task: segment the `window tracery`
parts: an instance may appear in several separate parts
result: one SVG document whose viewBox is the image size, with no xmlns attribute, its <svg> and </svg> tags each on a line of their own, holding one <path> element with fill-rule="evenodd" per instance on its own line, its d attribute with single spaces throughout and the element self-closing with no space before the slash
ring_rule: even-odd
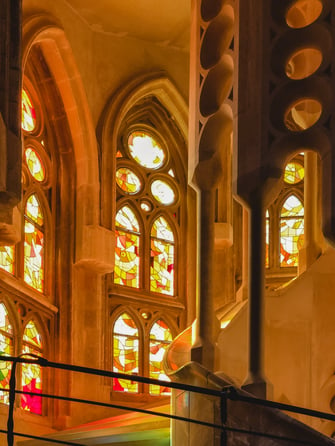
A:
<svg viewBox="0 0 335 446">
<path fill-rule="evenodd" d="M 286 165 L 283 178 L 282 189 L 279 195 L 272 205 L 266 210 L 265 223 L 265 231 L 266 249 L 265 264 L 267 271 L 267 278 L 268 286 L 276 286 L 292 278 L 296 275 L 299 262 L 299 250 L 303 247 L 304 239 L 304 207 L 303 203 L 304 187 L 304 154 L 300 153 Z"/>
</svg>

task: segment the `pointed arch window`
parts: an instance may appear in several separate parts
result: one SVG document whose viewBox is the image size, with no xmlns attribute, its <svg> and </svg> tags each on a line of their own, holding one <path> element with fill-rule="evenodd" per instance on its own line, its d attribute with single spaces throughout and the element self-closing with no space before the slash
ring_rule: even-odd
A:
<svg viewBox="0 0 335 446">
<path fill-rule="evenodd" d="M 9 356 L 13 355 L 13 328 L 9 320 L 7 309 L 3 303 L 0 303 L 0 354 Z M 8 389 L 9 385 L 11 366 L 11 362 L 0 361 L 0 387 Z M 0 392 L 0 402 L 5 404 L 9 404 L 9 392 Z"/>
<path fill-rule="evenodd" d="M 113 372 L 132 374 L 138 375 L 139 371 L 139 332 L 135 322 L 127 313 L 123 313 L 115 320 L 113 331 Z M 137 393 L 138 391 L 138 383 L 133 381 L 114 378 L 113 381 L 113 390 L 122 392 Z"/>
<path fill-rule="evenodd" d="M 150 269 L 150 290 L 157 293 L 173 295 L 174 287 L 174 235 L 168 223 L 164 217 L 161 216 L 155 220 L 152 226 L 151 233 Z"/>
<path fill-rule="evenodd" d="M 157 320 L 153 325 L 150 331 L 149 340 L 149 370 L 150 378 L 163 380 L 168 381 L 170 380 L 164 372 L 163 363 L 163 358 L 167 348 L 172 341 L 172 335 L 170 330 L 167 324 L 162 320 Z M 150 385 L 150 389 L 149 392 L 154 395 L 170 394 L 170 389 L 162 386 Z"/>
<path fill-rule="evenodd" d="M 292 194 L 285 201 L 281 209 L 280 224 L 280 266 L 283 267 L 298 266 L 298 259 L 299 249 L 301 249 L 303 245 L 304 235 L 304 208 L 302 203 L 299 198 Z"/>
<path fill-rule="evenodd" d="M 44 292 L 44 217 L 38 198 L 36 194 L 32 194 L 28 198 L 26 202 L 24 217 L 24 281 L 29 285 L 39 291 Z"/>
<path fill-rule="evenodd" d="M 140 243 L 140 230 L 138 221 L 132 209 L 128 206 L 123 206 L 118 212 L 116 216 L 116 239 L 115 256 L 114 283 L 135 288 L 139 288 L 140 270 L 140 257 L 139 253 Z"/>
<path fill-rule="evenodd" d="M 297 269 L 299 262 L 299 250 L 303 247 L 304 239 L 304 206 L 303 202 L 304 190 L 304 154 L 300 153 L 287 163 L 284 173 L 281 192 L 271 206 L 266 210 L 265 221 L 265 235 L 266 249 L 265 264 L 267 271 L 267 278 L 268 286 L 276 286 L 294 277 L 297 273 Z"/>
<path fill-rule="evenodd" d="M 125 145 L 118 150 L 116 159 L 117 163 L 116 171 L 117 199 L 123 204 L 117 212 L 115 221 L 116 233 L 115 267 L 114 272 L 114 284 L 127 286 L 144 290 L 150 293 L 156 293 L 160 295 L 175 296 L 176 292 L 175 269 L 176 254 L 174 230 L 171 225 L 171 219 L 178 227 L 178 219 L 180 202 L 179 195 L 179 187 L 170 155 L 167 148 L 161 143 L 159 137 L 147 129 L 135 129 L 124 139 Z M 136 215 L 140 216 L 143 231 L 140 235 L 140 224 Z M 152 213 L 160 214 L 152 222 L 151 218 Z"/>
<path fill-rule="evenodd" d="M 26 325 L 23 334 L 22 345 L 23 343 L 22 353 L 29 355 L 43 356 L 43 344 L 41 335 L 34 321 L 30 320 Z M 42 393 L 42 370 L 40 366 L 35 364 L 27 364 L 22 363 L 22 390 L 27 392 Z M 38 396 L 28 395 L 23 394 L 21 398 L 21 406 L 24 410 L 41 415 L 42 413 L 42 398 Z"/>
</svg>

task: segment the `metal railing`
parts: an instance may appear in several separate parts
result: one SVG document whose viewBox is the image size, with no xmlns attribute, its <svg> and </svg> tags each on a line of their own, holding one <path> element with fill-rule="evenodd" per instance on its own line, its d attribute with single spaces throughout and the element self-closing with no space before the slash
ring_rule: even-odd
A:
<svg viewBox="0 0 335 446">
<path fill-rule="evenodd" d="M 319 446 L 318 444 L 295 438 L 263 432 L 254 431 L 250 429 L 241 429 L 225 425 L 227 421 L 227 401 L 238 401 L 293 413 L 306 415 L 335 422 L 335 415 L 323 412 L 292 405 L 266 400 L 244 395 L 239 392 L 232 386 L 224 387 L 221 391 L 182 383 L 158 380 L 141 376 L 125 374 L 98 369 L 50 361 L 38 356 L 25 354 L 16 357 L 0 355 L 0 361 L 12 362 L 9 388 L 0 388 L 0 391 L 9 392 L 9 400 L 7 426 L 7 430 L 0 429 L 0 433 L 7 435 L 7 446 L 13 446 L 15 437 L 46 441 L 50 443 L 72 446 L 87 446 L 78 442 L 72 442 L 55 439 L 48 437 L 37 436 L 14 431 L 14 411 L 16 394 L 33 396 L 77 403 L 82 403 L 101 407 L 117 409 L 162 417 L 173 420 L 191 423 L 219 430 L 221 434 L 221 446 L 226 445 L 226 433 L 230 432 L 247 435 L 268 438 L 285 442 L 291 442 L 311 446 Z M 16 388 L 16 372 L 18 363 L 34 364 L 44 368 L 48 368 L 76 372 L 103 377 L 134 381 L 139 383 L 163 386 L 168 388 L 220 398 L 220 423 L 212 423 L 197 419 L 130 406 L 96 401 L 38 392 L 24 391 Z"/>
</svg>

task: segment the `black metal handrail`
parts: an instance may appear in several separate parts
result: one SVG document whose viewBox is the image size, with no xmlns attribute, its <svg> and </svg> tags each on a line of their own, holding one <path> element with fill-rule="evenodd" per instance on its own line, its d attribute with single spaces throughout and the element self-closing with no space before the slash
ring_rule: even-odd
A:
<svg viewBox="0 0 335 446">
<path fill-rule="evenodd" d="M 36 355 L 24 354 L 16 357 L 0 355 L 0 361 L 13 362 L 11 373 L 9 388 L 0 388 L 0 391 L 9 392 L 9 407 L 7 425 L 7 430 L 0 429 L 0 433 L 6 433 L 8 446 L 13 446 L 15 436 L 46 441 L 52 443 L 72 446 L 86 446 L 79 443 L 66 441 L 20 433 L 14 431 L 14 406 L 16 393 L 77 403 L 83 403 L 103 407 L 113 408 L 147 414 L 200 425 L 220 430 L 222 440 L 221 445 L 225 444 L 225 432 L 234 432 L 243 434 L 268 438 L 312 446 L 319 446 L 312 442 L 268 433 L 230 427 L 226 425 L 227 409 L 227 400 L 239 401 L 310 416 L 328 420 L 335 421 L 335 415 L 301 407 L 252 397 L 239 392 L 232 386 L 227 386 L 220 390 L 207 388 L 181 383 L 159 380 L 136 375 L 130 375 L 98 369 L 50 361 Z M 23 391 L 16 388 L 16 367 L 18 363 L 34 364 L 45 367 L 119 379 L 130 380 L 141 383 L 162 386 L 173 389 L 187 391 L 220 398 L 221 404 L 221 424 L 211 423 L 191 418 L 123 405 L 95 401 L 45 393 Z"/>
</svg>

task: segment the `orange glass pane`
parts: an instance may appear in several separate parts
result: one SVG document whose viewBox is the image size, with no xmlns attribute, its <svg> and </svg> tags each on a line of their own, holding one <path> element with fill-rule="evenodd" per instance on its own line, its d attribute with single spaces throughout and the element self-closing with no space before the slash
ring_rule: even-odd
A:
<svg viewBox="0 0 335 446">
<path fill-rule="evenodd" d="M 132 132 L 128 139 L 128 145 L 129 151 L 134 160 L 139 164 L 144 167 L 151 169 L 156 169 L 162 166 L 166 157 L 164 150 L 162 149 L 154 138 L 148 134 L 140 131 Z"/>
<path fill-rule="evenodd" d="M 44 234 L 34 225 L 25 219 L 24 232 L 24 281 L 39 292 L 44 292 Z"/>
<path fill-rule="evenodd" d="M 298 259 L 299 251 L 302 247 L 304 242 L 304 209 L 302 203 L 296 196 L 292 195 L 285 202 L 282 209 L 280 223 L 280 267 L 294 267 L 298 266 Z"/>
<path fill-rule="evenodd" d="M 12 326 L 9 321 L 8 314 L 5 306 L 2 302 L 0 305 L 0 355 L 13 355 L 13 341 L 12 337 L 13 331 Z M 9 384 L 11 368 L 12 362 L 0 361 L 0 387 L 7 389 L 9 388 Z M 9 404 L 9 393 L 0 391 L 0 402 L 5 404 Z"/>
<path fill-rule="evenodd" d="M 162 380 L 166 381 L 170 381 L 170 380 L 163 370 L 163 358 L 166 351 L 168 347 L 172 340 L 172 335 L 170 330 L 164 321 L 158 320 L 152 327 L 150 333 L 149 356 L 149 366 L 150 378 Z M 166 395 L 171 393 L 169 388 L 162 386 L 150 385 L 149 392 L 154 395 L 160 395 L 164 394 Z"/>
<path fill-rule="evenodd" d="M 15 247 L 13 246 L 0 246 L 0 268 L 12 274 L 14 274 L 15 257 Z"/>
<path fill-rule="evenodd" d="M 127 313 L 123 313 L 116 321 L 114 325 L 113 336 L 113 370 L 114 372 L 138 375 L 139 371 L 139 345 L 138 330 L 134 321 Z M 138 392 L 138 383 L 134 381 L 114 378 L 113 381 L 113 390 L 117 391 L 133 393 Z"/>
<path fill-rule="evenodd" d="M 122 167 L 116 170 L 116 180 L 117 184 L 121 189 L 124 192 L 130 194 L 135 194 L 139 192 L 142 186 L 139 178 L 131 169 L 124 167 Z"/>
<path fill-rule="evenodd" d="M 119 230 L 116 230 L 115 264 L 114 271 L 114 283 L 135 288 L 139 288 L 139 270 L 140 266 L 139 247 L 139 236 L 135 234 Z"/>
<path fill-rule="evenodd" d="M 40 182 L 44 180 L 45 178 L 45 169 L 42 161 L 40 157 L 36 151 L 32 148 L 28 147 L 25 151 L 25 160 L 31 175 L 38 181 Z"/>
<path fill-rule="evenodd" d="M 31 194 L 33 195 L 30 195 L 26 202 L 25 215 L 26 216 L 34 222 L 38 224 L 40 227 L 43 226 L 43 216 L 41 208 L 38 200 L 36 194 Z"/>
<path fill-rule="evenodd" d="M 153 292 L 170 295 L 174 295 L 174 246 L 172 243 L 174 240 L 173 234 L 170 227 L 167 222 L 163 217 L 159 217 L 154 223 L 152 227 L 151 234 L 150 268 L 150 290 Z"/>
<path fill-rule="evenodd" d="M 304 176 L 304 167 L 299 163 L 294 161 L 287 164 L 285 168 L 284 177 L 284 181 L 289 184 L 296 184 L 303 180 Z"/>
<path fill-rule="evenodd" d="M 22 363 L 22 390 L 27 392 L 42 393 L 42 371 L 40 365 L 30 364 L 26 364 Z M 26 353 L 28 358 L 30 354 L 42 356 L 42 341 L 41 336 L 33 320 L 30 320 L 26 325 L 23 335 L 23 344 L 22 353 Z M 21 397 L 21 408 L 32 413 L 42 415 L 42 398 L 38 396 L 28 395 L 23 394 Z"/>
<path fill-rule="evenodd" d="M 31 100 L 27 92 L 23 88 L 22 93 L 22 129 L 28 132 L 32 132 L 36 127 L 36 114 L 35 109 L 32 104 Z"/>
</svg>

